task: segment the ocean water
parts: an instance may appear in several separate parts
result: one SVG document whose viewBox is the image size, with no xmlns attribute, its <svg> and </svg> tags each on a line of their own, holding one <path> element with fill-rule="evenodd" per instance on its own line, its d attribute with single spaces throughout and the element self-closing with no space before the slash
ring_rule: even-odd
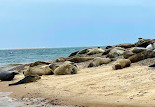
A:
<svg viewBox="0 0 155 107">
<path fill-rule="evenodd" d="M 42 61 L 55 59 L 61 56 L 63 57 L 67 57 L 68 56 L 73 52 L 74 52 L 87 48 L 91 48 L 89 47 L 76 47 L 74 48 L 53 48 L 37 49 L 25 49 L 9 50 L 0 50 L 0 71 L 7 70 L 14 66 L 12 65 L 20 64 L 24 64 L 33 62 L 38 61 Z M 0 107 L 19 107 L 23 106 L 23 104 L 22 102 L 18 102 L 13 99 L 7 96 L 11 93 L 4 93 L 0 92 Z M 59 107 L 57 106 L 49 106 L 52 107 Z M 27 106 L 25 105 L 24 105 L 25 107 Z M 30 107 L 29 105 L 28 107 Z"/>
<path fill-rule="evenodd" d="M 73 52 L 78 51 L 89 47 L 76 47 L 74 48 L 52 48 L 36 49 L 25 49 L 9 50 L 0 50 L 0 66 L 4 66 L 10 64 L 22 64 L 38 61 L 42 61 L 55 59 L 61 56 L 63 57 L 67 57 L 68 56 Z"/>
</svg>

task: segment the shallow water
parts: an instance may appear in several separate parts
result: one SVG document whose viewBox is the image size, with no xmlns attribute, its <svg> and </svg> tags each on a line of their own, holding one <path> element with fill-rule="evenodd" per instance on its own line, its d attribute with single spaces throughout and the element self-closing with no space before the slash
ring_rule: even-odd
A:
<svg viewBox="0 0 155 107">
<path fill-rule="evenodd" d="M 11 93 L 12 92 L 0 92 L 0 107 L 20 107 L 24 105 L 24 103 L 20 102 L 19 102 L 15 99 L 8 97 Z"/>
<path fill-rule="evenodd" d="M 63 106 L 53 105 L 49 103 L 48 102 L 48 101 L 42 98 L 23 98 L 22 100 L 18 100 L 10 97 L 8 96 L 13 92 L 0 92 L 0 107 L 74 107 L 72 106 Z"/>
</svg>

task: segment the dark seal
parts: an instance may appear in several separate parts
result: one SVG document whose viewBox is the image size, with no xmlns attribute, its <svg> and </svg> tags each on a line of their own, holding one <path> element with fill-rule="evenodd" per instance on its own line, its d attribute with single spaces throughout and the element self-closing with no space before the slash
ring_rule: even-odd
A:
<svg viewBox="0 0 155 107">
<path fill-rule="evenodd" d="M 39 79 L 41 79 L 41 77 L 37 75 L 30 75 L 32 76 L 27 76 L 23 79 L 15 83 L 9 84 L 9 86 L 13 85 L 17 85 L 26 83 L 33 82 Z"/>
<path fill-rule="evenodd" d="M 16 76 L 14 75 L 20 74 L 18 72 L 10 71 L 4 71 L 0 72 L 0 80 L 3 81 L 9 81 L 14 80 L 12 79 Z"/>
<path fill-rule="evenodd" d="M 151 65 L 148 67 L 155 67 L 155 64 Z"/>
</svg>

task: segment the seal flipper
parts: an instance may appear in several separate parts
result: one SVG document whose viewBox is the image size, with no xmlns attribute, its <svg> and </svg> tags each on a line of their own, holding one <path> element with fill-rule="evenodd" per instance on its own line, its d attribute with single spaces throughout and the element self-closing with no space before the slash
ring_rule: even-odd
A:
<svg viewBox="0 0 155 107">
<path fill-rule="evenodd" d="M 26 83 L 31 82 L 29 81 L 32 77 L 33 76 L 28 76 L 23 79 L 15 83 L 9 84 L 9 86 L 14 85 L 16 85 Z"/>
<path fill-rule="evenodd" d="M 155 67 L 155 64 L 151 65 L 148 67 Z"/>
<path fill-rule="evenodd" d="M 16 85 L 18 85 L 18 82 L 16 83 L 9 84 L 9 86 Z"/>
</svg>

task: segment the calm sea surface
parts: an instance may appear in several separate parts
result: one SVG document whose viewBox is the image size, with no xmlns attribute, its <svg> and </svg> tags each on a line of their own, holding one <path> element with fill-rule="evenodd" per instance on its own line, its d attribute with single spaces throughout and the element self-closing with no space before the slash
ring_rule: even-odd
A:
<svg viewBox="0 0 155 107">
<path fill-rule="evenodd" d="M 0 50 L 0 65 L 13 64 L 19 64 L 28 63 L 36 61 L 40 61 L 47 60 L 55 59 L 61 56 L 66 57 L 71 53 L 85 48 L 89 48 L 87 47 L 77 47 L 73 48 L 53 48 L 37 49 L 27 49 L 11 50 Z"/>
</svg>

